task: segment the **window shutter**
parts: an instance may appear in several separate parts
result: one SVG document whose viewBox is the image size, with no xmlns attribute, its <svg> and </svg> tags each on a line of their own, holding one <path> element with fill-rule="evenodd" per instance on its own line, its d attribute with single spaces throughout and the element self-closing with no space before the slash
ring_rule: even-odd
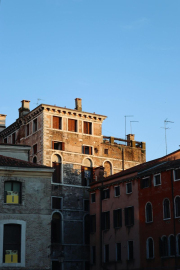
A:
<svg viewBox="0 0 180 270">
<path fill-rule="evenodd" d="M 126 211 L 124 211 L 125 215 L 125 226 L 128 226 L 128 208 L 123 209 Z"/>
<path fill-rule="evenodd" d="M 52 141 L 52 149 L 54 149 L 54 141 Z"/>
<path fill-rule="evenodd" d="M 53 128 L 58 129 L 59 129 L 59 117 L 53 116 Z"/>
<path fill-rule="evenodd" d="M 161 258 L 163 255 L 163 245 L 161 237 L 159 237 L 159 252 Z"/>
<path fill-rule="evenodd" d="M 131 211 L 131 225 L 134 225 L 134 206 L 132 206 Z"/>
<path fill-rule="evenodd" d="M 92 155 L 92 147 L 89 147 L 89 154 Z"/>
<path fill-rule="evenodd" d="M 107 192 L 107 198 L 110 198 L 110 189 L 108 189 Z"/>
<path fill-rule="evenodd" d="M 62 142 L 62 151 L 65 151 L 65 142 Z"/>
<path fill-rule="evenodd" d="M 110 229 L 110 211 L 108 211 L 107 214 L 107 228 L 105 229 Z"/>
<path fill-rule="evenodd" d="M 85 184 L 84 177 L 84 166 L 81 166 L 81 176 L 82 186 L 86 185 Z"/>
<path fill-rule="evenodd" d="M 119 212 L 120 216 L 120 227 L 122 227 L 122 209 L 119 209 L 120 214 Z"/>
<path fill-rule="evenodd" d="M 101 215 L 101 227 L 103 231 L 105 228 L 105 214 L 104 211 Z"/>
</svg>

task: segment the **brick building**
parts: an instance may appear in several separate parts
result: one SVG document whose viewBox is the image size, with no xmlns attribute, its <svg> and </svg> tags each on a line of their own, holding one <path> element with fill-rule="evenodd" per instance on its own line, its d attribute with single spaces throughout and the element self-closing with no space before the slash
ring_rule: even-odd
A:
<svg viewBox="0 0 180 270">
<path fill-rule="evenodd" d="M 139 270 L 152 269 L 180 269 L 180 170 L 180 159 L 173 160 L 180 157 L 180 152 L 179 150 L 164 157 L 141 164 L 134 167 L 108 177 L 103 179 L 103 167 L 96 170 L 97 177 L 97 181 L 90 184 L 90 236 L 91 270 L 100 270 L 104 269 L 115 270 L 135 269 Z"/>
<path fill-rule="evenodd" d="M 51 269 L 50 251 L 51 235 L 51 182 L 53 169 L 45 166 L 35 164 L 28 162 L 28 153 L 31 147 L 25 146 L 18 146 L 4 145 L 0 144 L 0 152 L 4 154 L 0 156 L 0 269 L 4 270 L 7 269 L 33 269 L 40 270 Z M 23 159 L 20 160 L 13 157 L 19 156 Z"/>
<path fill-rule="evenodd" d="M 0 114 L 0 139 L 2 143 L 23 144 L 31 146 L 30 155 L 30 161 L 43 165 L 55 167 L 55 171 L 51 185 L 52 215 L 52 224 L 53 232 L 51 236 L 51 256 L 53 269 L 58 269 L 61 265 L 63 270 L 78 269 L 89 269 L 89 239 L 88 235 L 89 225 L 89 185 L 95 176 L 94 168 L 101 166 L 105 167 L 105 172 L 106 176 L 110 175 L 139 164 L 146 161 L 146 152 L 145 143 L 134 141 L 134 135 L 128 135 L 126 140 L 104 136 L 102 134 L 102 123 L 106 116 L 82 111 L 81 99 L 75 99 L 75 109 L 71 109 L 43 104 L 30 111 L 29 106 L 29 101 L 23 99 L 21 108 L 19 110 L 19 118 L 12 124 L 5 129 L 5 115 Z M 60 253 L 64 257 L 60 263 Z"/>
</svg>

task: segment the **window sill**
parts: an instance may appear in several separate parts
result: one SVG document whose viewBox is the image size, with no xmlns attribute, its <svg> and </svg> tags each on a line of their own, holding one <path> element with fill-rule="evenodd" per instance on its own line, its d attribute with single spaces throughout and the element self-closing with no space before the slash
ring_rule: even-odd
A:
<svg viewBox="0 0 180 270">
<path fill-rule="evenodd" d="M 132 193 L 131 191 L 130 193 L 126 193 L 126 195 L 131 195 Z"/>
<path fill-rule="evenodd" d="M 154 187 L 159 186 L 161 186 L 161 184 L 157 184 L 159 185 L 154 185 Z"/>
<path fill-rule="evenodd" d="M 146 258 L 147 261 L 151 261 L 155 259 L 155 257 L 151 258 Z"/>
<path fill-rule="evenodd" d="M 165 218 L 162 220 L 166 221 L 171 220 L 171 218 Z"/>
<path fill-rule="evenodd" d="M 153 221 L 149 221 L 148 223 L 147 221 L 144 223 L 149 224 L 153 223 Z"/>
<path fill-rule="evenodd" d="M 118 196 L 113 196 L 116 198 L 120 197 L 120 195 L 116 195 Z"/>
<path fill-rule="evenodd" d="M 16 206 L 21 206 L 23 204 L 10 203 L 4 203 L 4 205 L 8 205 L 13 206 L 11 205 Z"/>
</svg>

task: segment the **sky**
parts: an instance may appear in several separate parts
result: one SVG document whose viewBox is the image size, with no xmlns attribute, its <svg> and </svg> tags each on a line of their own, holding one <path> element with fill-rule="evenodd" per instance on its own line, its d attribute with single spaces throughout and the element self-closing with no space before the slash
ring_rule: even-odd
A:
<svg viewBox="0 0 180 270">
<path fill-rule="evenodd" d="M 135 133 L 135 140 L 146 142 L 147 156 L 147 161 L 166 155 L 164 120 L 171 121 L 166 123 L 167 145 L 167 154 L 180 149 L 180 119 L 179 115 L 180 89 L 180 1 L 134 0 L 1 0 L 0 7 L 0 114 L 7 114 L 6 127 L 18 119 L 18 110 L 23 99 L 30 100 L 30 110 L 42 103 L 75 109 L 75 98 L 82 98 L 82 105 L 83 111 L 106 115 L 107 119 L 103 123 L 102 133 L 106 136 L 112 136 L 125 139 L 125 115 L 133 115 L 133 117 L 126 117 L 126 134 Z"/>
</svg>

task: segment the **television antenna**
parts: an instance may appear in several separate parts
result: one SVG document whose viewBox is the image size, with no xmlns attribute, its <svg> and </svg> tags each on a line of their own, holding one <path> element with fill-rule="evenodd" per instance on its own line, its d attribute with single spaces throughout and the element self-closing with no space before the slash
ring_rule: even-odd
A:
<svg viewBox="0 0 180 270">
<path fill-rule="evenodd" d="M 127 115 L 123 116 L 125 117 L 125 141 L 126 139 L 126 118 L 129 117 L 133 117 L 133 115 Z"/>
<path fill-rule="evenodd" d="M 44 100 L 39 98 L 38 98 L 36 103 L 34 103 L 38 106 L 39 105 L 39 101 L 42 100 Z"/>
<path fill-rule="evenodd" d="M 132 124 L 131 123 L 134 122 L 140 122 L 138 121 L 130 121 L 130 127 L 131 133 L 132 135 Z"/>
<path fill-rule="evenodd" d="M 164 121 L 164 127 L 162 127 L 165 131 L 165 139 L 166 153 L 167 156 L 167 139 L 166 130 L 169 129 L 171 129 L 167 127 L 167 123 L 175 123 L 171 121 L 168 121 L 167 117 Z"/>
</svg>

